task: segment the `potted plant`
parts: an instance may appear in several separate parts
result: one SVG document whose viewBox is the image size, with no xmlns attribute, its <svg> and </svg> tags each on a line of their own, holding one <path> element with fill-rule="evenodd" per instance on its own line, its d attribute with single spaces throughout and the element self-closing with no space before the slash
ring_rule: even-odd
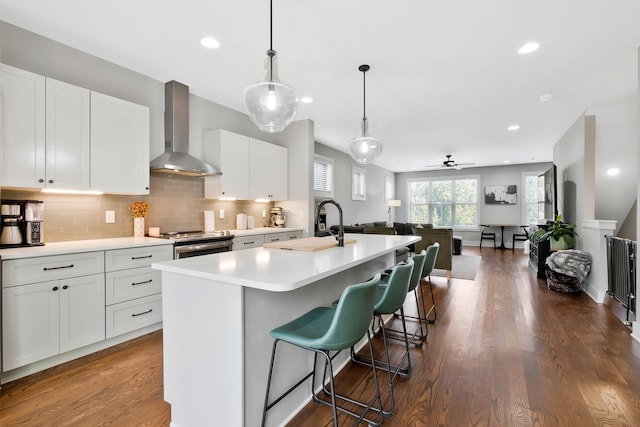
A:
<svg viewBox="0 0 640 427">
<path fill-rule="evenodd" d="M 549 226 L 544 229 L 540 229 L 531 235 L 531 241 L 541 241 L 549 238 L 551 250 L 562 250 L 572 248 L 574 247 L 575 225 L 562 222 L 562 215 L 558 214 L 553 222 Z"/>
</svg>

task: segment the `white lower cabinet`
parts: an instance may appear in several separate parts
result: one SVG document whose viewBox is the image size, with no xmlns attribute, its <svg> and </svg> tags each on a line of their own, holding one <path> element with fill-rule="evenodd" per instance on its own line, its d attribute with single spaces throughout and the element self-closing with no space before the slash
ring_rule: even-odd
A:
<svg viewBox="0 0 640 427">
<path fill-rule="evenodd" d="M 265 243 L 269 243 L 281 241 L 285 241 L 295 239 L 301 238 L 302 234 L 301 231 L 289 231 L 291 232 L 271 233 L 265 235 Z"/>
<path fill-rule="evenodd" d="M 250 235 L 248 236 L 234 237 L 233 242 L 232 250 L 239 250 L 246 249 L 263 246 L 264 242 L 264 235 Z"/>
<path fill-rule="evenodd" d="M 103 340 L 105 336 L 105 324 L 104 315 L 105 311 L 104 274 L 96 274 L 85 276 L 3 288 L 3 338 L 3 371 L 7 371 L 74 349 Z"/>
<path fill-rule="evenodd" d="M 232 250 L 240 250 L 263 246 L 266 243 L 302 238 L 302 231 L 296 230 L 298 231 L 291 231 L 271 233 L 239 236 L 234 237 Z"/>
<path fill-rule="evenodd" d="M 161 273 L 150 268 L 151 263 L 173 259 L 173 245 L 155 245 L 112 250 L 21 258 L 2 261 L 2 378 L 17 378 L 78 357 L 78 353 L 87 354 L 136 336 L 136 330 L 147 331 L 162 322 Z M 110 344 L 107 340 L 119 336 Z"/>
<path fill-rule="evenodd" d="M 169 246 L 161 246 L 157 247 L 147 247 L 107 251 L 105 256 L 106 274 L 106 335 L 107 339 L 151 325 L 162 321 L 161 272 L 150 268 L 151 263 L 169 260 L 173 259 L 173 248 Z"/>
</svg>

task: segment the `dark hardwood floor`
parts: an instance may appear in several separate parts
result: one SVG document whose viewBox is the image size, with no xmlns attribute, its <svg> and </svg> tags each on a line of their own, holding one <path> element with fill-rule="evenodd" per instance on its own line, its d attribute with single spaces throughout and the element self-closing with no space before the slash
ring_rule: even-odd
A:
<svg viewBox="0 0 640 427">
<path fill-rule="evenodd" d="M 568 295 L 547 290 L 544 281 L 536 279 L 528 269 L 522 250 L 516 252 L 465 247 L 464 255 L 482 254 L 480 268 L 475 281 L 432 277 L 438 303 L 438 321 L 430 326 L 427 343 L 421 348 L 411 348 L 413 372 L 409 380 L 398 378 L 395 383 L 396 413 L 392 419 L 384 419 L 387 426 L 640 426 L 640 344 L 629 337 L 629 331 L 606 306 L 595 304 L 586 294 Z M 162 400 L 162 334 L 157 332 L 119 346 L 4 385 L 0 391 L 0 426 L 91 426 L 106 425 L 129 426 L 168 426 L 170 419 L 170 406 Z M 348 366 L 337 378 L 338 392 L 371 393 L 371 379 L 363 368 Z M 312 402 L 290 422 L 291 426 L 328 426 L 332 424 L 330 409 Z M 341 416 L 343 425 L 352 425 L 352 419 Z"/>
</svg>

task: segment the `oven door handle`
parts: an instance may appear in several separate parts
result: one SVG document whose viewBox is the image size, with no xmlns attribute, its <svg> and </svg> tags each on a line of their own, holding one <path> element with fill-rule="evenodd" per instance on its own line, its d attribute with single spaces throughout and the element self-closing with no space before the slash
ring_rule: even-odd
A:
<svg viewBox="0 0 640 427">
<path fill-rule="evenodd" d="M 214 251 L 218 249 L 228 250 L 232 245 L 231 240 L 228 240 L 220 242 L 215 242 L 196 244 L 192 244 L 180 246 L 176 246 L 175 251 L 178 259 L 180 254 L 187 254 L 193 252 Z"/>
</svg>

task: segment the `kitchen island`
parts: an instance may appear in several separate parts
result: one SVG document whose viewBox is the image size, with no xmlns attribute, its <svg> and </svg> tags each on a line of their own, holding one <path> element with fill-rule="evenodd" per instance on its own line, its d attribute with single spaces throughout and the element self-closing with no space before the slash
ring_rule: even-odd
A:
<svg viewBox="0 0 640 427">
<path fill-rule="evenodd" d="M 217 425 L 234 426 L 255 426 L 260 424 L 272 344 L 269 331 L 317 306 L 326 306 L 339 297 L 345 286 L 367 280 L 374 274 L 392 266 L 395 261 L 395 250 L 420 240 L 419 236 L 347 235 L 345 239 L 355 239 L 355 243 L 315 252 L 260 248 L 229 252 L 152 264 L 152 268 L 162 270 L 164 331 L 164 399 L 171 404 L 172 426 L 177 427 Z M 313 355 L 291 346 L 280 346 L 272 384 L 273 396 L 283 391 L 311 370 Z M 282 425 L 310 400 L 310 385 L 300 387 L 268 412 L 267 426 Z M 349 358 L 346 352 L 336 359 L 336 367 Z"/>
</svg>

